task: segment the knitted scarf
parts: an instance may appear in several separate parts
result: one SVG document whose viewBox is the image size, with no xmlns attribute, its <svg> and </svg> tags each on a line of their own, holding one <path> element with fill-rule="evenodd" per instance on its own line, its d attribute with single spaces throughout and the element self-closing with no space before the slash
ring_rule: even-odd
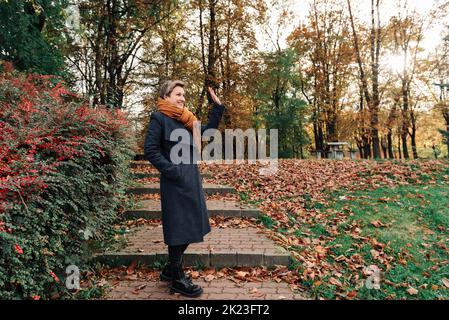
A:
<svg viewBox="0 0 449 320">
<path fill-rule="evenodd" d="M 194 114 L 189 110 L 186 107 L 180 108 L 172 104 L 166 100 L 158 97 L 157 105 L 159 111 L 167 116 L 176 120 L 182 123 L 186 128 L 192 132 L 195 145 L 198 149 L 201 144 L 201 135 L 199 127 L 195 126 L 195 122 L 198 120 Z"/>
</svg>

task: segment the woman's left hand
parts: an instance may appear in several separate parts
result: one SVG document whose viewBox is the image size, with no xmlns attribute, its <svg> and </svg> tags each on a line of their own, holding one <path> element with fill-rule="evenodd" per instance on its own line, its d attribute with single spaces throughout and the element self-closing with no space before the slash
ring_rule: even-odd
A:
<svg viewBox="0 0 449 320">
<path fill-rule="evenodd" d="M 211 87 L 208 87 L 209 92 L 212 99 L 216 104 L 221 105 L 221 101 L 220 100 L 216 95 L 214 91 Z"/>
</svg>

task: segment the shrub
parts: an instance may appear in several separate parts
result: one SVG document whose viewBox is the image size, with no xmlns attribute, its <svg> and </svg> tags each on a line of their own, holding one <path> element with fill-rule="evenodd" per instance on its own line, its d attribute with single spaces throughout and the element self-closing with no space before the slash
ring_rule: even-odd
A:
<svg viewBox="0 0 449 320">
<path fill-rule="evenodd" d="M 9 64 L 3 62 L 3 73 L 0 69 L 0 299 L 23 299 L 49 296 L 54 290 L 63 290 L 62 275 L 68 265 L 84 263 L 92 253 L 92 243 L 104 241 L 112 232 L 128 181 L 127 163 L 131 158 L 129 126 L 125 116 L 120 110 L 93 109 L 72 93 L 67 90 L 57 78 L 32 74 L 28 75 L 15 72 Z"/>
</svg>

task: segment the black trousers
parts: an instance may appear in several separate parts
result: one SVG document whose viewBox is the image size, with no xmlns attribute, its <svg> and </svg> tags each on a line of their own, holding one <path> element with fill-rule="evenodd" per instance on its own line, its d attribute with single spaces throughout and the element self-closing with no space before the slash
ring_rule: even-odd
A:
<svg viewBox="0 0 449 320">
<path fill-rule="evenodd" d="M 188 246 L 188 244 L 183 244 L 185 245 L 172 246 L 168 246 L 169 259 L 169 263 L 174 266 L 175 265 L 181 265 L 182 261 L 182 257 L 185 251 Z"/>
</svg>

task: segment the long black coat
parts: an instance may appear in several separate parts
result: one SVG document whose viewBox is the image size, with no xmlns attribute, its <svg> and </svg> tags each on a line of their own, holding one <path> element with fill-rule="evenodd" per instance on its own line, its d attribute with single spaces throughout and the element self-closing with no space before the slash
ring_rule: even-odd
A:
<svg viewBox="0 0 449 320">
<path fill-rule="evenodd" d="M 170 136 L 173 130 L 180 129 L 187 131 L 190 137 L 189 146 L 192 161 L 194 148 L 191 130 L 186 129 L 182 123 L 159 112 L 155 112 L 151 115 L 144 148 L 145 158 L 151 162 L 160 172 L 160 187 L 163 231 L 165 245 L 178 245 L 202 242 L 205 235 L 211 231 L 204 193 L 200 173 L 196 163 L 186 164 L 174 164 L 170 159 L 170 151 L 179 141 L 170 141 Z M 217 129 L 225 108 L 223 105 L 214 104 L 209 116 L 209 124 L 201 126 L 201 135 L 206 130 L 212 128 Z"/>
</svg>

